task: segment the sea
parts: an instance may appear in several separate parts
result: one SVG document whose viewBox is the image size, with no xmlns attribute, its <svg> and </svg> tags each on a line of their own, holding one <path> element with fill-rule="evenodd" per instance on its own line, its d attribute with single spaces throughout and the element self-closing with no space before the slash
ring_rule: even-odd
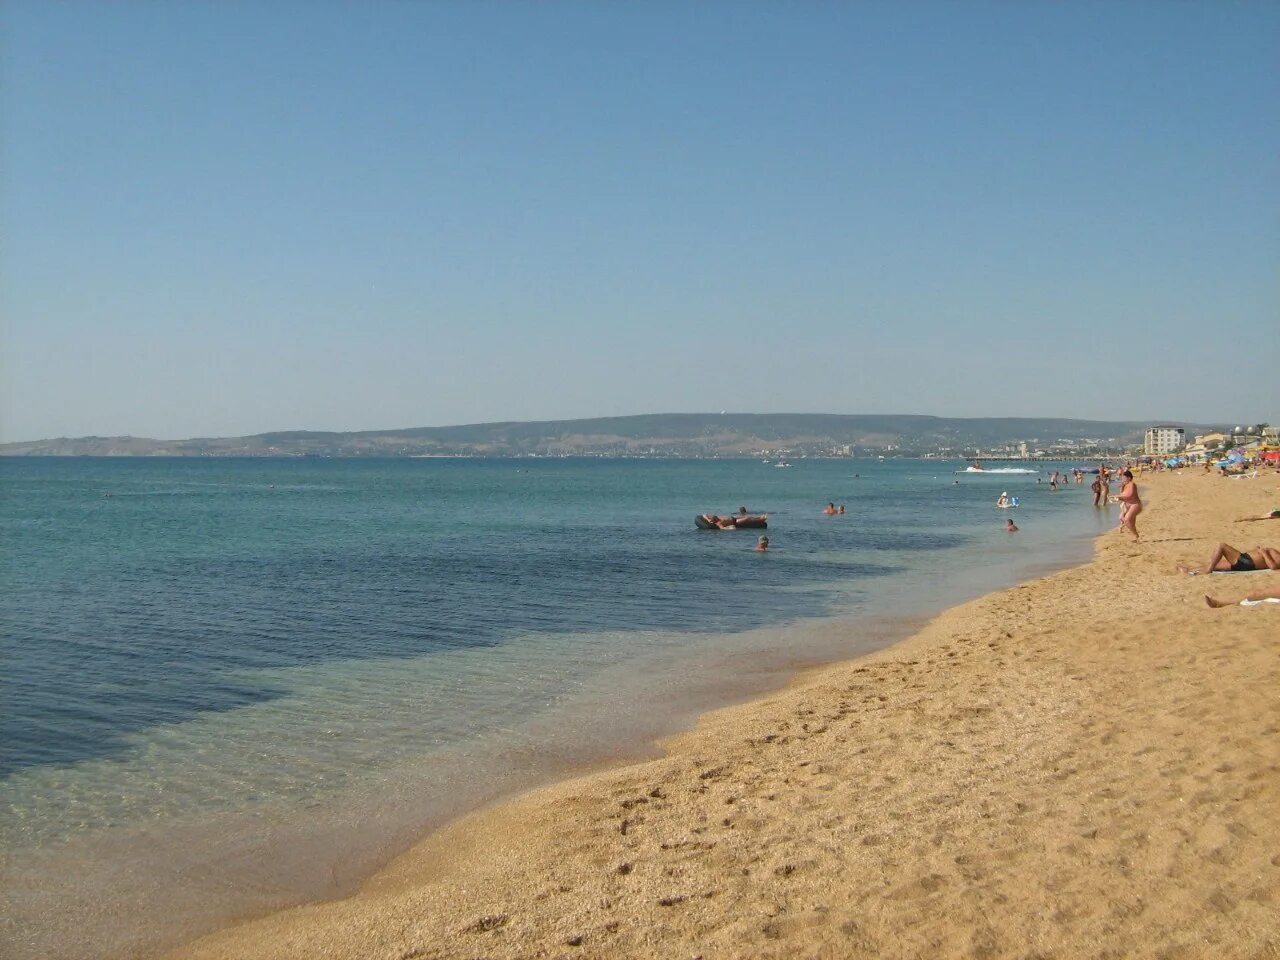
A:
<svg viewBox="0 0 1280 960">
<path fill-rule="evenodd" d="M 699 712 L 777 688 L 799 669 L 880 649 L 953 603 L 1088 558 L 1091 538 L 1116 521 L 1093 507 L 1087 484 L 1050 492 L 1047 475 L 1072 463 L 1036 463 L 1037 474 L 970 474 L 955 460 L 799 459 L 784 467 L 754 459 L 161 459 L 0 458 L 0 844 L 4 849 L 0 954 L 13 959 L 149 957 L 218 926 L 304 901 L 343 896 L 430 829 L 490 801 L 593 766 L 656 755 L 658 738 L 690 725 Z M 754 551 L 759 531 L 697 531 L 693 516 L 739 508 L 768 513 L 769 551 Z M 1016 510 L 994 508 L 1003 491 L 1020 498 Z M 846 505 L 845 515 L 823 515 L 827 502 Z"/>
</svg>

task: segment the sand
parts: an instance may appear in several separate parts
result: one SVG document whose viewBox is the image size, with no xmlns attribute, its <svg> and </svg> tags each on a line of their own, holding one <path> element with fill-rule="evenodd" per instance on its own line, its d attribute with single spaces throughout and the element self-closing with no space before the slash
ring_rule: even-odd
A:
<svg viewBox="0 0 1280 960">
<path fill-rule="evenodd" d="M 908 640 L 870 657 L 809 672 L 767 699 L 716 711 L 665 744 L 665 757 L 564 781 L 473 814 L 427 838 L 346 900 L 296 908 L 216 933 L 175 952 L 174 958 L 343 958 L 704 957 L 1280 958 L 1280 605 L 1207 609 L 1203 594 L 1240 594 L 1276 583 L 1280 573 L 1179 576 L 1174 563 L 1206 560 L 1217 542 L 1280 544 L 1280 520 L 1235 525 L 1230 518 L 1280 505 L 1280 477 L 1234 480 L 1188 471 L 1144 479 L 1143 543 L 1134 545 L 1116 531 L 1100 537 L 1093 562 L 952 608 Z"/>
</svg>

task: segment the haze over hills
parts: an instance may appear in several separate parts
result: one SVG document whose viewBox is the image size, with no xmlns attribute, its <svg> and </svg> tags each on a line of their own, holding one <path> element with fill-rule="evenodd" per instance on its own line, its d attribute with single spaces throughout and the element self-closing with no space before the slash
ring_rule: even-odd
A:
<svg viewBox="0 0 1280 960">
<path fill-rule="evenodd" d="M 968 454 L 1014 452 L 1019 444 L 1051 453 L 1082 453 L 1098 450 L 1118 450 L 1141 441 L 1147 421 L 1102 421 L 1050 418 L 951 418 L 917 415 L 885 415 L 692 413 L 646 415 L 535 422 L 506 422 L 350 432 L 279 431 L 239 437 L 160 440 L 127 436 L 63 438 L 1 444 L 1 456 L 484 456 L 742 456 L 784 452 L 791 455 Z M 1188 433 L 1210 427 L 1187 423 Z"/>
</svg>

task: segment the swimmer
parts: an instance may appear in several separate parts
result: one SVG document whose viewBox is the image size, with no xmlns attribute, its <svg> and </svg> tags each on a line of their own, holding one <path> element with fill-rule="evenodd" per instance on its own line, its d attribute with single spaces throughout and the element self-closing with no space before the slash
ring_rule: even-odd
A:
<svg viewBox="0 0 1280 960">
<path fill-rule="evenodd" d="M 760 536 L 754 549 L 757 552 L 766 552 L 769 547 L 769 538 L 766 536 Z"/>
<path fill-rule="evenodd" d="M 1000 508 L 1005 508 L 1010 506 L 1010 500 L 1007 491 L 1001 493 L 996 502 L 996 506 Z"/>
<path fill-rule="evenodd" d="M 829 502 L 825 509 L 824 507 L 823 513 L 827 515 L 834 515 L 838 512 L 833 502 Z"/>
<path fill-rule="evenodd" d="M 1010 533 L 1014 533 L 1019 531 L 1019 529 L 1014 523 L 1011 518 L 1005 521 L 1006 526 L 1005 527 L 1006 531 Z"/>
</svg>

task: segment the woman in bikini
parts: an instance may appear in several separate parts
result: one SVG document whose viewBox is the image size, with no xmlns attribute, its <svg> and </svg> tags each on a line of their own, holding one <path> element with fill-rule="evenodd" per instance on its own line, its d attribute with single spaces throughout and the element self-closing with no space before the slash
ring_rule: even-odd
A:
<svg viewBox="0 0 1280 960">
<path fill-rule="evenodd" d="M 1136 484 L 1131 471 L 1127 469 L 1120 474 L 1123 481 L 1122 488 L 1117 498 L 1122 504 L 1120 523 L 1120 528 L 1128 531 L 1135 542 L 1140 539 L 1136 527 L 1136 518 L 1142 511 L 1143 507 Z"/>
</svg>

